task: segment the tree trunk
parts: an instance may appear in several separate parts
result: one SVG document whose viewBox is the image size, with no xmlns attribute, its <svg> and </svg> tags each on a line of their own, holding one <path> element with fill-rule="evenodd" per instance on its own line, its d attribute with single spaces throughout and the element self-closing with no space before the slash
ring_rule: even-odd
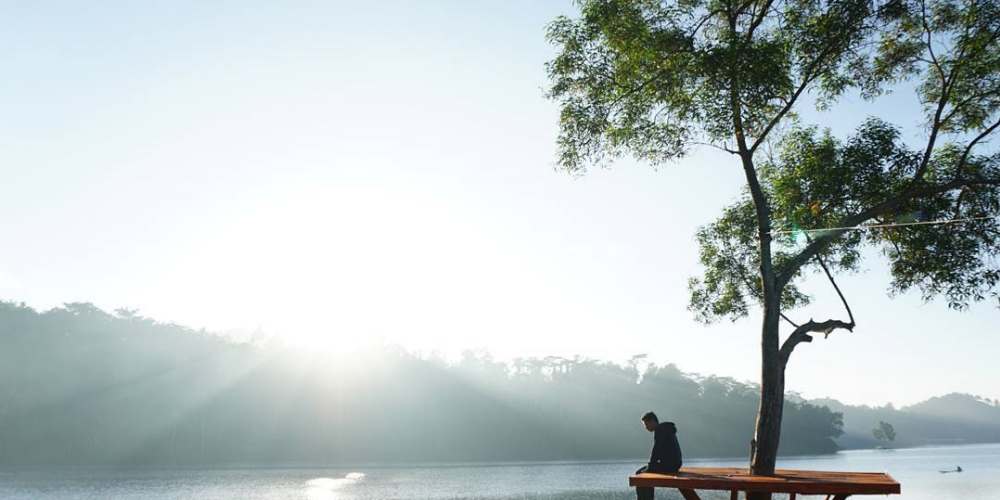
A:
<svg viewBox="0 0 1000 500">
<path fill-rule="evenodd" d="M 761 342 L 762 369 L 761 374 L 760 401 L 754 436 L 751 447 L 750 473 L 754 475 L 770 475 L 774 473 L 780 437 L 784 397 L 784 366 L 779 353 L 779 317 L 780 307 L 778 295 L 765 292 L 764 320 L 762 325 Z M 770 499 L 770 493 L 747 494 L 748 499 L 757 500 Z"/>
</svg>

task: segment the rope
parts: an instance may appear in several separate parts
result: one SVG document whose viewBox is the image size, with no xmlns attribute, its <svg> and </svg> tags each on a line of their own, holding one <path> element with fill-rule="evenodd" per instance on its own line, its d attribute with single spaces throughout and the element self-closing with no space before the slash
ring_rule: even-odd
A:
<svg viewBox="0 0 1000 500">
<path fill-rule="evenodd" d="M 1000 215 L 993 216 L 973 217 L 969 218 L 928 221 L 921 221 L 898 223 L 875 224 L 844 227 L 836 227 L 816 229 L 805 229 L 776 231 L 772 231 L 768 234 L 772 235 L 821 232 L 838 231 L 864 230 L 885 228 L 930 225 L 941 225 L 961 223 L 983 220 L 991 220 L 1000 219 Z"/>
</svg>

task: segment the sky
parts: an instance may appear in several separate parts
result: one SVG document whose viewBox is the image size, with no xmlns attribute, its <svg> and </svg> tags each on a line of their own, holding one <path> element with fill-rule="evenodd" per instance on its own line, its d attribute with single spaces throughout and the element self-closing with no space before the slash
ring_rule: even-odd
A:
<svg viewBox="0 0 1000 500">
<path fill-rule="evenodd" d="M 704 327 L 687 308 L 687 279 L 699 273 L 694 233 L 738 196 L 744 179 L 736 161 L 707 149 L 657 169 L 628 159 L 574 178 L 554 168 L 558 107 L 543 97 L 548 82 L 543 64 L 555 54 L 544 38 L 545 25 L 559 15 L 574 15 L 573 4 L 564 1 L 296 2 L 235 1 L 67 2 L 0 2 L 0 175 L 0 297 L 44 310 L 68 302 L 91 302 L 104 309 L 133 308 L 148 317 L 242 337 L 255 330 L 307 348 L 350 349 L 387 343 L 451 357 L 466 349 L 486 349 L 502 360 L 531 356 L 582 356 L 621 362 L 638 353 L 689 372 L 752 381 L 759 379 L 759 316 Z M 890 298 L 885 263 L 874 256 L 860 274 L 839 279 L 859 326 L 798 347 L 787 370 L 787 390 L 859 404 L 900 406 L 956 391 L 1000 399 L 1000 313 L 994 304 L 976 304 L 963 314 L 910 293 Z M 843 136 L 873 112 L 918 135 L 920 118 L 913 98 L 899 92 L 877 107 L 849 97 L 825 114 L 802 107 L 802 118 Z M 844 316 L 839 301 L 823 280 L 809 279 L 804 287 L 816 295 L 815 305 L 788 315 L 801 320 Z"/>
</svg>

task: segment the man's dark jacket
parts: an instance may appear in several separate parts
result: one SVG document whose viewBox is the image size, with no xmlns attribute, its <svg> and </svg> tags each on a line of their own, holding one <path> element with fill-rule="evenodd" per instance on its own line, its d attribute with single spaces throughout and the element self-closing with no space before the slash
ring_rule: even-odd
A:
<svg viewBox="0 0 1000 500">
<path fill-rule="evenodd" d="M 658 424 L 654 432 L 654 445 L 651 454 L 650 460 L 647 466 L 647 471 L 652 472 L 674 472 L 680 469 L 682 465 L 682 456 L 681 451 L 677 437 L 677 432 L 675 424 L 671 422 L 664 422 Z"/>
</svg>

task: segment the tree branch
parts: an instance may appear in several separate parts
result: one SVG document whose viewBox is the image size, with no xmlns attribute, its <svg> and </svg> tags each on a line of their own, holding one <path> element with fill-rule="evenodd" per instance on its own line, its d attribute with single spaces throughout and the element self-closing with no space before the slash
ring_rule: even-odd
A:
<svg viewBox="0 0 1000 500">
<path fill-rule="evenodd" d="M 956 178 L 961 178 L 961 170 L 965 163 L 974 146 L 984 138 L 995 130 L 1000 124 L 1000 119 L 999 119 L 982 132 L 968 144 L 964 150 L 956 169 Z"/>
<path fill-rule="evenodd" d="M 741 4 L 736 10 L 731 13 L 734 20 L 741 15 L 746 11 L 746 9 L 755 4 L 754 0 L 750 0 Z"/>
<path fill-rule="evenodd" d="M 947 83 L 942 89 L 941 97 L 939 98 L 937 108 L 934 115 L 926 148 L 920 163 L 911 181 L 909 190 L 916 186 L 923 177 L 926 171 L 935 146 L 937 137 L 943 123 L 941 116 L 948 101 L 950 92 Z"/>
<path fill-rule="evenodd" d="M 794 327 L 797 328 L 800 326 L 790 319 L 783 313 L 779 313 L 780 317 L 790 324 Z"/>
<path fill-rule="evenodd" d="M 800 96 L 808 86 L 819 74 L 812 74 L 816 69 L 824 58 L 831 52 L 832 46 L 828 46 L 808 67 L 803 80 L 800 85 L 789 99 L 784 100 L 785 104 L 782 108 L 770 121 L 756 139 L 753 144 L 749 149 L 751 153 L 755 151 L 760 144 L 764 141 L 769 133 L 792 108 L 795 104 Z"/>
<path fill-rule="evenodd" d="M 759 13 L 755 16 L 748 29 L 747 38 L 748 41 L 752 40 L 754 32 L 760 25 L 764 21 L 766 14 L 770 8 L 774 0 L 766 0 Z"/>
<path fill-rule="evenodd" d="M 830 320 L 820 323 L 816 323 L 812 320 L 801 326 L 792 323 L 784 314 L 780 315 L 787 321 L 796 326 L 796 330 L 786 339 L 780 350 L 782 362 L 786 364 L 796 345 L 803 342 L 812 342 L 812 337 L 807 332 L 823 332 L 825 339 L 835 329 L 839 328 L 852 331 L 856 324 L 850 307 L 828 267 L 818 253 L 814 257 L 822 268 L 843 303 L 849 317 L 849 323 L 837 320 Z"/>
<path fill-rule="evenodd" d="M 838 37 L 833 40 L 823 50 L 807 67 L 803 75 L 803 79 L 800 85 L 789 99 L 785 100 L 785 106 L 775 115 L 758 136 L 750 148 L 751 153 L 755 151 L 760 144 L 764 141 L 769 133 L 792 108 L 800 96 L 812 81 L 816 79 L 820 74 L 817 70 L 828 56 L 833 53 L 836 46 L 842 39 Z M 758 22 L 751 26 L 751 32 L 760 23 Z M 763 12 L 759 20 L 763 22 Z M 850 35 L 847 33 L 840 34 L 844 36 Z"/>
<path fill-rule="evenodd" d="M 730 75 L 730 104 L 732 115 L 733 127 L 738 153 L 741 158 L 744 172 L 755 208 L 758 234 L 761 242 L 759 249 L 762 285 L 765 304 L 767 291 L 772 284 L 773 270 L 771 259 L 771 239 L 770 210 L 768 202 L 760 185 L 753 162 L 753 151 L 749 149 L 746 142 L 745 131 L 742 115 L 742 108 L 739 100 L 740 82 L 734 69 Z M 736 17 L 731 15 L 728 20 L 730 33 L 734 38 L 736 34 Z M 736 68 L 735 60 L 730 68 Z"/>
<path fill-rule="evenodd" d="M 815 258 L 822 268 L 841 300 L 848 314 L 850 327 L 849 330 L 855 326 L 855 321 L 852 312 L 846 299 L 833 278 L 832 274 L 823 260 L 817 253 Z M 827 330 L 826 335 L 828 336 L 830 332 Z"/>
<path fill-rule="evenodd" d="M 855 326 L 855 321 L 851 310 L 843 294 L 836 283 L 831 272 L 818 252 L 814 257 L 821 267 L 831 283 L 844 305 L 849 317 L 849 322 L 852 327 Z M 806 234 L 807 240 L 811 242 L 811 238 Z M 828 337 L 829 332 L 827 332 Z"/>
<path fill-rule="evenodd" d="M 927 36 L 927 49 L 933 63 L 939 74 L 941 81 L 941 93 L 934 116 L 926 148 L 920 164 L 914 175 L 909 189 L 913 189 L 920 181 L 926 172 L 936 141 L 939 132 L 946 119 L 942 119 L 942 115 L 951 95 L 965 51 L 966 45 L 963 40 L 958 59 L 953 64 L 947 75 L 934 54 L 930 28 L 927 23 L 927 15 L 925 2 L 921 0 L 921 21 Z"/>
<path fill-rule="evenodd" d="M 690 141 L 689 144 L 700 146 L 705 146 L 713 148 L 718 150 L 724 152 L 735 155 L 739 155 L 739 152 L 731 149 L 722 144 L 722 146 L 708 142 L 696 141 Z"/>
<path fill-rule="evenodd" d="M 942 82 L 943 86 L 947 84 L 947 80 L 943 70 L 934 53 L 932 43 L 932 37 L 930 29 L 927 23 L 926 3 L 922 0 L 921 3 L 921 21 L 923 29 L 927 36 L 927 45 L 929 54 L 933 65 L 937 71 Z"/>
<path fill-rule="evenodd" d="M 726 12 L 721 9 L 717 9 L 706 14 L 697 24 L 692 31 L 690 35 L 692 40 L 693 40 L 697 33 L 704 24 L 717 14 L 722 14 Z"/>
<path fill-rule="evenodd" d="M 668 73 L 668 70 L 664 69 L 659 71 L 646 81 L 637 86 L 625 91 L 621 94 L 608 105 L 609 109 L 613 108 L 626 98 L 636 93 L 641 91 L 664 75 Z"/>
<path fill-rule="evenodd" d="M 978 92 L 973 94 L 957 103 L 953 104 L 951 109 L 941 120 L 942 124 L 947 123 L 968 104 L 976 100 L 982 99 L 996 95 L 1000 95 L 1000 87 L 995 87 L 983 92 Z"/>
<path fill-rule="evenodd" d="M 790 336 L 785 340 L 780 349 L 781 362 L 786 365 L 791 354 L 797 345 L 804 342 L 808 343 L 813 341 L 813 337 L 808 333 L 815 332 L 821 332 L 827 335 L 836 329 L 845 329 L 853 332 L 854 324 L 832 319 L 821 322 L 816 322 L 811 319 L 808 322 L 796 328 Z"/>
<path fill-rule="evenodd" d="M 907 190 L 900 194 L 853 216 L 841 220 L 836 226 L 843 228 L 850 228 L 898 207 L 904 203 L 913 199 L 939 194 L 966 186 L 979 185 L 989 185 L 1000 186 L 1000 179 L 990 179 L 958 180 L 935 186 L 918 189 Z M 779 291 L 788 283 L 801 266 L 835 239 L 845 233 L 848 229 L 839 229 L 830 231 L 817 238 L 789 261 L 777 278 L 777 284 Z"/>
</svg>

